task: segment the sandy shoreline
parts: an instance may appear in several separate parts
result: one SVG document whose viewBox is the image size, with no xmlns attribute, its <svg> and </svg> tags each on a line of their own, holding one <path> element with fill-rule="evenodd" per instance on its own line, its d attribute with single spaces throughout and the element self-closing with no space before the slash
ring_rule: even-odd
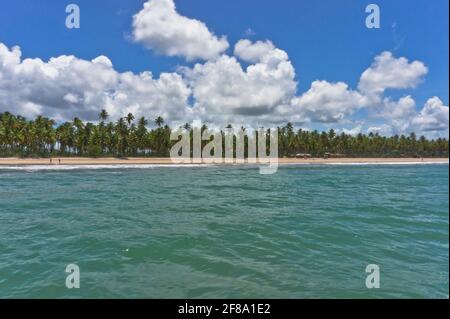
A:
<svg viewBox="0 0 450 319">
<path fill-rule="evenodd" d="M 59 158 L 53 158 L 51 164 L 49 158 L 31 158 L 27 159 L 15 158 L 0 158 L 0 166 L 11 165 L 103 165 L 126 164 L 138 165 L 139 164 L 174 164 L 170 158 L 111 158 L 94 158 L 74 157 L 68 158 L 63 157 Z M 329 158 L 331 159 L 315 158 L 306 159 L 298 158 L 279 158 L 279 164 L 329 164 L 362 163 L 445 163 L 449 163 L 449 158 Z"/>
</svg>

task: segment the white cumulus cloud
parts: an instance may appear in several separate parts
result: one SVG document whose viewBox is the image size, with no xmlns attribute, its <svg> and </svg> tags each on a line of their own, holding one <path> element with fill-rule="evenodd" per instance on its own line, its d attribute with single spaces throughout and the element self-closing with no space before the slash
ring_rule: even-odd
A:
<svg viewBox="0 0 450 319">
<path fill-rule="evenodd" d="M 400 89 L 415 88 L 420 82 L 423 76 L 427 74 L 428 70 L 426 66 L 422 62 L 418 61 L 409 62 L 405 57 L 395 58 L 391 52 L 385 51 L 376 57 L 372 65 L 362 73 L 358 87 L 360 91 L 366 94 L 382 94 L 387 89 Z"/>
<path fill-rule="evenodd" d="M 236 43 L 234 51 L 234 55 L 242 60 L 246 62 L 253 63 L 259 62 L 265 56 L 274 50 L 275 50 L 275 47 L 271 41 L 258 41 L 254 43 L 246 39 L 242 39 Z"/>
<path fill-rule="evenodd" d="M 295 80 L 295 71 L 285 51 L 273 47 L 272 51 L 268 51 L 255 63 L 243 68 L 236 58 L 225 55 L 214 61 L 209 61 L 203 64 L 197 64 L 192 68 L 184 68 L 183 72 L 192 88 L 195 101 L 194 110 L 199 114 L 207 114 L 219 122 L 223 115 L 226 119 L 235 115 L 252 117 L 256 117 L 271 114 L 278 105 L 289 104 L 291 99 L 295 96 L 297 84 Z"/>
<path fill-rule="evenodd" d="M 411 124 L 415 128 L 419 130 L 424 132 L 435 131 L 446 131 L 448 137 L 449 123 L 449 106 L 444 105 L 442 101 L 437 97 L 433 97 L 428 99 L 423 108 L 413 119 Z"/>
<path fill-rule="evenodd" d="M 378 115 L 386 121 L 378 131 L 377 126 L 370 129 L 375 132 L 379 131 L 384 133 L 389 132 L 395 134 L 407 134 L 414 132 L 419 135 L 424 135 L 430 137 L 448 135 L 449 123 L 449 107 L 445 105 L 438 97 L 433 97 L 427 100 L 424 106 L 420 111 L 416 111 L 416 102 L 409 96 L 405 96 L 396 101 L 385 98 L 384 103 L 383 111 Z"/>
<path fill-rule="evenodd" d="M 379 126 L 372 126 L 367 129 L 367 132 L 370 133 L 377 134 L 385 136 L 389 136 L 392 135 L 392 128 L 390 125 L 386 124 L 382 124 Z"/>
<path fill-rule="evenodd" d="M 309 90 L 300 96 L 293 99 L 292 104 L 296 113 L 302 114 L 304 118 L 314 122 L 323 122 L 327 123 L 334 122 L 341 122 L 349 116 L 353 114 L 356 110 L 366 105 L 367 101 L 365 97 L 358 92 L 350 89 L 347 84 L 342 82 L 332 83 L 325 81 L 314 81 Z"/>
<path fill-rule="evenodd" d="M 401 98 L 397 101 L 393 101 L 389 98 L 384 99 L 382 112 L 379 114 L 383 117 L 387 119 L 407 120 L 416 113 L 415 108 L 416 104 L 413 98 L 409 95 Z"/>
<path fill-rule="evenodd" d="M 176 10 L 175 4 L 173 0 L 150 0 L 145 2 L 142 10 L 133 17 L 133 34 L 134 40 L 141 43 L 146 47 L 160 54 L 171 56 L 179 56 L 184 57 L 188 60 L 192 60 L 199 59 L 208 60 L 216 58 L 229 47 L 226 37 L 218 37 L 213 34 L 203 22 L 180 15 Z"/>
<path fill-rule="evenodd" d="M 355 136 L 362 132 L 362 127 L 364 127 L 360 124 L 350 129 L 345 128 L 340 131 L 345 134 Z"/>
<path fill-rule="evenodd" d="M 104 56 L 100 56 L 90 61 L 77 58 L 73 56 L 61 56 L 52 58 L 47 62 L 37 59 L 22 59 L 20 47 L 10 49 L 0 42 L 0 112 L 6 111 L 27 116 L 34 116 L 40 114 L 52 117 L 60 121 L 78 117 L 88 120 L 96 120 L 100 109 L 106 109 L 114 119 L 132 111 L 137 116 L 144 116 L 151 117 L 162 116 L 174 120 L 184 118 L 189 112 L 187 101 L 191 92 L 183 80 L 181 75 L 174 73 L 162 73 L 159 78 L 154 78 L 150 72 L 135 74 L 130 72 L 120 73 L 115 70 L 110 60 Z"/>
</svg>

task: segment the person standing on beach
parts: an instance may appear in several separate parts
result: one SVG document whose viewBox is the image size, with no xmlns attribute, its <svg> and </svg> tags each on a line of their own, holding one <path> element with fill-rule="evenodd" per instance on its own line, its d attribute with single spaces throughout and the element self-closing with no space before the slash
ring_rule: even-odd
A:
<svg viewBox="0 0 450 319">
<path fill-rule="evenodd" d="M 61 159 L 58 159 L 58 163 L 60 166 L 61 162 Z"/>
<path fill-rule="evenodd" d="M 52 164 L 52 158 L 50 158 L 50 164 Z"/>
</svg>

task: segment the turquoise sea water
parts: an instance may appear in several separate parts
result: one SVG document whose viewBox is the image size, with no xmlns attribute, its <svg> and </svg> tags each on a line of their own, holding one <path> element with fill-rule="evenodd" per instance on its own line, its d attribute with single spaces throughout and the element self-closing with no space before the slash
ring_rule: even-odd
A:
<svg viewBox="0 0 450 319">
<path fill-rule="evenodd" d="M 275 175 L 258 175 L 258 168 L 238 167 L 162 167 L 53 170 L 0 168 L 0 297 L 64 298 L 77 297 L 105 298 L 381 298 L 449 298 L 449 169 L 447 164 L 439 165 L 365 165 L 359 166 L 317 165 L 282 166 Z M 67 289 L 65 267 L 75 262 L 81 270 L 81 289 Z M 380 289 L 367 289 L 365 268 L 369 263 L 380 266 Z"/>
</svg>

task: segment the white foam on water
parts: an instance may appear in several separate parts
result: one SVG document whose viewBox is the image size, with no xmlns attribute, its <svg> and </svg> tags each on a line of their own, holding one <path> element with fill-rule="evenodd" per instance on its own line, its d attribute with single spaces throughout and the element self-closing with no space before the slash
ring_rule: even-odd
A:
<svg viewBox="0 0 450 319">
<path fill-rule="evenodd" d="M 176 168 L 209 167 L 213 166 L 222 167 L 257 167 L 265 164 L 233 164 L 231 165 L 223 164 L 146 164 L 86 164 L 82 165 L 0 165 L 0 170 L 17 171 L 25 171 L 29 172 L 40 171 L 60 171 L 83 170 L 119 169 L 144 169 L 167 168 Z M 449 161 L 425 161 L 423 162 L 348 162 L 342 163 L 332 162 L 328 163 L 324 162 L 310 163 L 312 162 L 304 163 L 279 163 L 279 166 L 318 166 L 322 165 L 333 166 L 358 166 L 381 165 L 420 165 L 449 164 Z"/>
<path fill-rule="evenodd" d="M 91 165 L 87 164 L 85 165 L 22 165 L 0 166 L 0 170 L 12 170 L 33 172 L 34 171 L 60 171 L 83 170 L 89 170 L 112 169 L 151 169 L 163 167 L 172 168 L 187 167 L 185 168 L 191 167 L 210 166 L 207 164 L 99 164 Z"/>
<path fill-rule="evenodd" d="M 318 166 L 322 165 L 333 166 L 354 166 L 389 165 L 422 165 L 445 164 L 449 165 L 449 161 L 435 161 L 413 162 L 397 162 L 392 162 L 339 162 L 319 162 L 313 163 L 315 162 L 299 163 L 279 163 L 279 166 L 296 166 L 311 165 Z"/>
<path fill-rule="evenodd" d="M 425 162 L 368 162 L 360 163 L 362 162 L 357 162 L 351 163 L 353 162 L 339 163 L 324 163 L 322 164 L 329 165 L 348 165 L 357 166 L 376 165 L 422 165 L 443 164 L 447 164 L 448 166 L 449 162 L 447 161 L 438 161 L 432 162 L 434 161 L 427 161 L 429 162 L 423 161 Z"/>
</svg>

